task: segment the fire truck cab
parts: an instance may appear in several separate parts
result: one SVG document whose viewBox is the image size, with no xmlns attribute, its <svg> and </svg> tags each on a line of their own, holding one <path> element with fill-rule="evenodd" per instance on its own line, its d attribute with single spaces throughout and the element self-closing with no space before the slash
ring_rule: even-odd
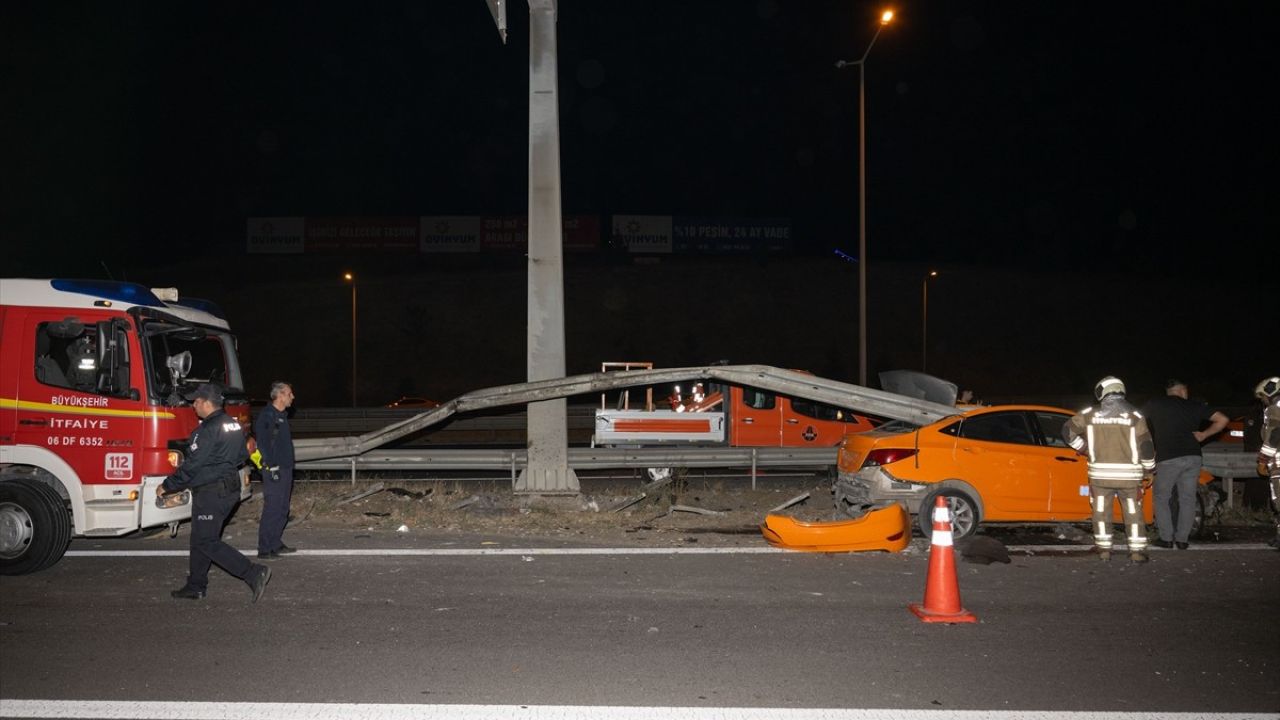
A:
<svg viewBox="0 0 1280 720">
<path fill-rule="evenodd" d="M 183 461 L 188 437 L 199 421 L 189 401 L 198 384 L 211 381 L 225 387 L 227 413 L 249 428 L 249 414 L 233 336 L 219 308 L 206 301 L 179 298 L 176 289 L 150 289 L 134 283 L 92 280 L 0 279 L 0 574 L 15 575 L 39 571 L 59 561 L 73 536 L 120 536 L 148 527 L 173 524 L 191 517 L 188 493 L 158 501 L 155 488 Z M 242 496 L 248 495 L 248 473 L 242 469 Z"/>
</svg>

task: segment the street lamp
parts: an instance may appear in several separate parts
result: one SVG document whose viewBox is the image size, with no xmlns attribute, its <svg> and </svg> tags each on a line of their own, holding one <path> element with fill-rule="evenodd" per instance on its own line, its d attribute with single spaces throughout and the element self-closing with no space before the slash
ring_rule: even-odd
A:
<svg viewBox="0 0 1280 720">
<path fill-rule="evenodd" d="M 873 36 L 862 56 L 859 60 L 850 62 L 841 60 L 836 62 L 836 67 L 841 69 L 853 65 L 857 66 L 859 71 L 859 182 L 859 235 L 858 264 L 859 288 L 859 385 L 867 386 L 867 270 L 866 229 L 865 132 L 865 62 L 882 29 L 894 19 L 893 10 L 885 10 L 880 17 L 879 23 Z"/>
<path fill-rule="evenodd" d="M 351 284 L 351 305 L 352 381 L 351 393 L 352 397 L 352 408 L 357 407 L 357 379 L 358 375 L 357 366 L 357 287 L 354 274 L 350 272 L 344 272 L 343 279 Z"/>
<path fill-rule="evenodd" d="M 924 277 L 922 281 L 922 372 L 927 371 L 927 291 L 929 279 L 938 275 L 937 271 L 930 270 Z"/>
</svg>

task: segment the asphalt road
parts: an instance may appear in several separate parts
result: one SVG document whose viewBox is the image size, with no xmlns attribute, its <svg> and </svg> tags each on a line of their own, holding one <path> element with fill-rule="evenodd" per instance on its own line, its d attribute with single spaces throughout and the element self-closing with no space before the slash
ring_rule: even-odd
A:
<svg viewBox="0 0 1280 720">
<path fill-rule="evenodd" d="M 206 601 L 174 601 L 167 594 L 185 578 L 182 555 L 72 555 L 45 573 L 0 579 L 0 702 L 27 699 L 125 702 L 478 704 L 508 706 L 563 705 L 707 708 L 863 708 L 935 710 L 1277 713 L 1280 698 L 1280 551 L 1257 549 L 1155 551 L 1150 565 L 1104 564 L 1083 553 L 1016 555 L 1009 565 L 957 565 L 963 604 L 981 619 L 976 625 L 924 625 L 905 606 L 922 598 L 928 569 L 926 554 L 816 555 L 746 548 L 621 549 L 591 554 L 512 547 L 502 539 L 291 531 L 289 539 L 304 551 L 274 562 L 275 574 L 263 601 L 252 605 L 245 585 L 215 569 Z M 73 551 L 179 551 L 182 545 L 143 540 L 76 541 Z"/>
</svg>

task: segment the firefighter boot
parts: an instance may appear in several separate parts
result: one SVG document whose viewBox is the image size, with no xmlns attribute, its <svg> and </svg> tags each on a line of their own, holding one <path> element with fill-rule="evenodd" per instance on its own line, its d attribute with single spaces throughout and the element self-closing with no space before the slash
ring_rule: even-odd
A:
<svg viewBox="0 0 1280 720">
<path fill-rule="evenodd" d="M 1111 552 L 1110 548 L 1095 546 L 1094 550 L 1097 555 L 1099 560 L 1103 562 L 1109 562 L 1111 559 Z"/>
<path fill-rule="evenodd" d="M 1141 564 L 1149 562 L 1149 558 L 1145 552 L 1141 551 L 1134 551 L 1130 553 L 1130 562 L 1134 564 Z"/>
</svg>

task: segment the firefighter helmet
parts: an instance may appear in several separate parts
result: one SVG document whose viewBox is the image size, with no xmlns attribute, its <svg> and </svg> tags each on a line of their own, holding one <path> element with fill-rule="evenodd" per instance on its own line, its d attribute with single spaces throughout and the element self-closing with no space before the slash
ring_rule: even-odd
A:
<svg viewBox="0 0 1280 720">
<path fill-rule="evenodd" d="M 1255 396 L 1261 399 L 1269 399 L 1276 396 L 1280 391 L 1280 376 L 1272 376 L 1259 382 L 1255 389 Z"/>
<path fill-rule="evenodd" d="M 1108 395 L 1117 394 L 1123 395 L 1126 391 L 1124 384 L 1120 379 L 1113 376 L 1106 376 L 1095 385 L 1095 395 L 1098 400 L 1101 400 Z"/>
</svg>

